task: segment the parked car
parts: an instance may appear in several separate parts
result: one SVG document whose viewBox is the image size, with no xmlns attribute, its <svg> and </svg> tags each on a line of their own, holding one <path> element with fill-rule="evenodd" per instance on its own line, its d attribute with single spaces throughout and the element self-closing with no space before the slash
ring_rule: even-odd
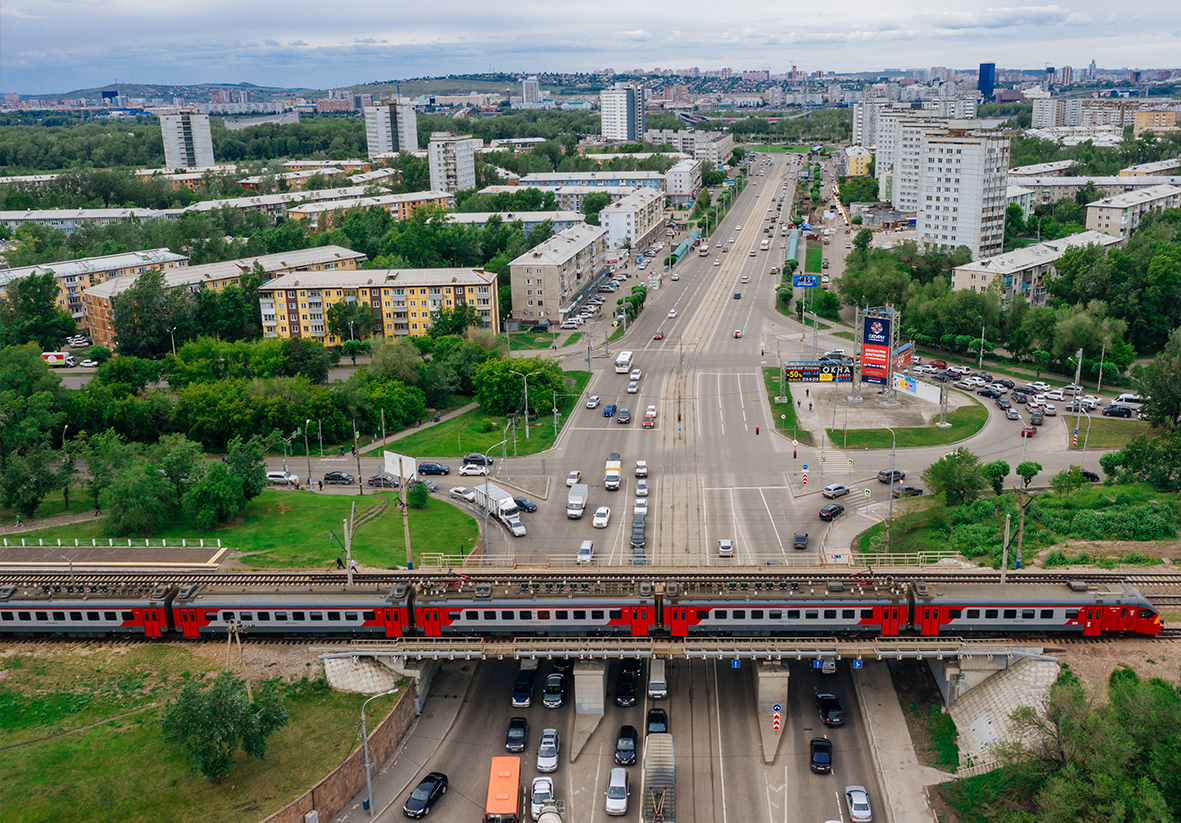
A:
<svg viewBox="0 0 1181 823">
<path fill-rule="evenodd" d="M 459 474 L 461 476 L 488 476 L 488 467 L 483 465 L 466 464 L 460 467 Z"/>
<path fill-rule="evenodd" d="M 355 481 L 355 477 L 345 472 L 337 471 L 333 471 L 325 474 L 323 480 L 324 484 L 329 485 L 352 485 Z"/>
<path fill-rule="evenodd" d="M 922 496 L 924 489 L 910 485 L 902 485 L 894 488 L 892 493 L 895 498 L 914 496 Z"/>
<path fill-rule="evenodd" d="M 1105 416 L 1128 418 L 1132 418 L 1132 409 L 1126 406 L 1112 405 L 1102 410 L 1102 414 Z"/>
<path fill-rule="evenodd" d="M 282 471 L 267 471 L 266 476 L 267 482 L 280 485 L 299 486 L 299 476 L 293 473 Z"/>
<path fill-rule="evenodd" d="M 1042 406 L 1042 411 L 1044 415 L 1049 416 L 1056 416 L 1057 410 L 1053 404 L 1047 403 Z"/>
<path fill-rule="evenodd" d="M 478 465 L 491 467 L 493 464 L 493 459 L 490 457 L 482 453 L 469 453 L 463 457 L 463 463 L 470 465 Z"/>
<path fill-rule="evenodd" d="M 884 483 L 889 483 L 904 479 L 905 477 L 905 472 L 897 469 L 883 469 L 878 472 L 878 481 Z"/>
<path fill-rule="evenodd" d="M 399 488 L 400 482 L 398 478 L 385 473 L 372 476 L 366 482 L 370 487 L 379 488 L 388 488 L 395 489 Z"/>
<path fill-rule="evenodd" d="M 1011 395 L 1011 402 L 1021 404 L 1028 402 L 1029 396 L 1028 394 L 1018 389 L 1013 391 Z"/>
<path fill-rule="evenodd" d="M 600 404 L 600 398 L 597 394 L 588 398 L 586 405 L 586 409 L 592 409 L 597 408 Z"/>
<path fill-rule="evenodd" d="M 1001 397 L 1002 393 L 996 389 L 991 387 L 987 387 L 977 391 L 978 396 L 995 399 Z"/>
<path fill-rule="evenodd" d="M 809 747 L 811 772 L 822 774 L 831 773 L 832 763 L 832 743 L 827 738 L 819 737 L 810 739 Z"/>
<path fill-rule="evenodd" d="M 834 499 L 849 494 L 850 489 L 847 485 L 841 484 L 830 484 L 822 489 L 822 494 L 825 498 Z M 882 482 L 889 482 L 888 480 Z"/>
<path fill-rule="evenodd" d="M 622 766 L 634 765 L 637 761 L 638 733 L 635 727 L 630 725 L 622 725 L 617 736 L 614 759 L 615 763 Z"/>
<path fill-rule="evenodd" d="M 421 780 L 404 803 L 403 812 L 405 816 L 414 819 L 421 818 L 429 814 L 432 807 L 448 790 L 448 778 L 446 774 L 439 772 L 431 772 Z"/>
<path fill-rule="evenodd" d="M 506 749 L 511 752 L 518 753 L 525 751 L 528 735 L 528 722 L 526 718 L 518 716 L 511 718 L 506 735 Z"/>
<path fill-rule="evenodd" d="M 816 705 L 823 723 L 827 726 L 843 726 L 846 720 L 845 714 L 837 697 L 831 693 L 817 693 L 816 698 Z"/>
<path fill-rule="evenodd" d="M 417 472 L 420 475 L 448 475 L 451 469 L 445 465 L 433 462 L 419 462 Z"/>
<path fill-rule="evenodd" d="M 1012 420 L 1021 418 L 1018 411 L 1010 406 L 1005 408 L 1005 414 L 1008 419 Z"/>
<path fill-rule="evenodd" d="M 819 514 L 820 519 L 824 521 L 831 521 L 842 514 L 845 510 L 843 505 L 837 504 L 827 504 L 820 509 Z"/>
<path fill-rule="evenodd" d="M 864 787 L 856 785 L 850 785 L 845 787 L 845 793 L 851 820 L 855 823 L 869 823 L 872 819 L 872 814 L 867 792 Z"/>
<path fill-rule="evenodd" d="M 543 729 L 539 742 L 536 765 L 539 772 L 547 773 L 557 771 L 560 746 L 560 738 L 557 730 L 552 728 Z"/>
<path fill-rule="evenodd" d="M 1011 401 L 1006 398 L 999 397 L 994 400 L 997 407 L 1002 410 L 1006 410 L 1011 408 Z"/>
</svg>

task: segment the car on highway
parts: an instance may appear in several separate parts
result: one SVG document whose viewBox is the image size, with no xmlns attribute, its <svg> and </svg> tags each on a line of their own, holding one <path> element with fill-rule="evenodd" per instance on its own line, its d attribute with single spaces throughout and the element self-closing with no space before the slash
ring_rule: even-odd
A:
<svg viewBox="0 0 1181 823">
<path fill-rule="evenodd" d="M 602 416 L 607 417 L 612 417 L 616 412 L 617 408 L 617 404 L 607 404 L 603 409 Z"/>
<path fill-rule="evenodd" d="M 635 704 L 637 695 L 636 678 L 635 674 L 629 671 L 622 671 L 617 681 L 616 696 L 616 705 L 623 707 L 627 707 Z"/>
<path fill-rule="evenodd" d="M 630 541 L 630 547 L 633 549 L 644 549 L 646 545 L 645 527 L 643 525 L 637 526 L 633 525 Z"/>
<path fill-rule="evenodd" d="M 646 516 L 648 512 L 648 501 L 644 498 L 638 498 L 634 504 L 633 512 L 635 516 Z"/>
<path fill-rule="evenodd" d="M 644 479 L 637 480 L 635 493 L 637 497 L 647 497 L 649 492 L 649 488 L 646 480 Z"/>
<path fill-rule="evenodd" d="M 653 708 L 648 710 L 646 718 L 646 734 L 661 733 L 665 733 L 669 732 L 668 716 L 666 710 L 661 708 Z"/>
<path fill-rule="evenodd" d="M 459 474 L 461 476 L 488 476 L 488 468 L 482 465 L 466 464 L 460 467 Z"/>
<path fill-rule="evenodd" d="M 593 562 L 594 548 L 594 543 L 590 540 L 582 540 L 576 555 L 576 561 L 578 565 L 589 565 Z"/>
<path fill-rule="evenodd" d="M 552 673 L 547 676 L 543 692 L 543 706 L 546 708 L 557 708 L 561 707 L 564 701 L 565 691 L 565 675 L 561 673 Z"/>
<path fill-rule="evenodd" d="M 629 376 L 629 380 L 633 381 L 637 381 L 641 380 L 642 376 L 642 371 L 638 368 L 632 370 Z"/>
<path fill-rule="evenodd" d="M 664 334 L 663 330 L 658 330 L 653 336 L 653 340 L 661 340 L 664 338 Z"/>
<path fill-rule="evenodd" d="M 741 297 L 741 293 L 736 291 L 733 295 L 733 299 L 737 300 L 742 298 Z"/>
<path fill-rule="evenodd" d="M 722 557 L 730 557 L 734 555 L 734 544 L 731 538 L 718 539 L 718 554 Z"/>
<path fill-rule="evenodd" d="M 897 469 L 883 469 L 878 472 L 878 481 L 884 483 L 890 483 L 896 481 L 905 479 L 905 472 Z"/>
<path fill-rule="evenodd" d="M 841 484 L 829 484 L 822 489 L 822 496 L 829 499 L 834 499 L 849 494 L 850 489 L 847 485 Z M 889 482 L 888 478 L 881 482 Z"/>
<path fill-rule="evenodd" d="M 810 766 L 812 773 L 825 774 L 831 773 L 832 765 L 832 742 L 825 737 L 811 738 L 809 745 Z"/>
<path fill-rule="evenodd" d="M 449 782 L 446 774 L 439 772 L 431 772 L 421 780 L 404 803 L 403 812 L 406 817 L 414 819 L 421 818 L 429 814 L 432 807 L 447 791 Z"/>
<path fill-rule="evenodd" d="M 566 479 L 566 486 L 571 487 L 580 482 L 581 476 L 580 470 L 574 470 L 569 472 Z"/>
<path fill-rule="evenodd" d="M 448 475 L 451 469 L 445 465 L 433 462 L 419 462 L 417 469 L 417 473 L 421 475 Z"/>
<path fill-rule="evenodd" d="M 468 502 L 475 502 L 475 494 L 470 488 L 460 486 L 462 487 L 454 487 L 450 489 L 450 495 L 457 498 L 462 499 Z"/>
<path fill-rule="evenodd" d="M 513 517 L 506 522 L 507 526 L 514 537 L 522 537 L 526 535 L 527 531 L 525 526 L 519 518 Z"/>
<path fill-rule="evenodd" d="M 536 512 L 538 507 L 533 501 L 525 497 L 513 497 L 514 501 L 521 510 L 528 513 Z"/>
<path fill-rule="evenodd" d="M 925 492 L 922 488 L 910 485 L 901 485 L 894 488 L 892 492 L 893 496 L 896 498 L 912 496 L 920 496 Z"/>
<path fill-rule="evenodd" d="M 795 531 L 793 538 L 793 549 L 802 550 L 807 548 L 809 536 L 807 532 L 801 531 Z"/>
<path fill-rule="evenodd" d="M 511 752 L 518 753 L 525 751 L 528 735 L 528 720 L 524 717 L 519 716 L 511 718 L 506 734 L 506 749 Z"/>
<path fill-rule="evenodd" d="M 597 408 L 600 404 L 600 397 L 597 395 L 589 397 L 586 403 L 586 409 L 593 409 Z"/>
<path fill-rule="evenodd" d="M 867 792 L 864 787 L 857 785 L 850 785 L 845 787 L 845 794 L 850 816 L 850 820 L 854 823 L 869 823 L 872 819 L 872 813 Z"/>
<path fill-rule="evenodd" d="M 816 705 L 823 723 L 828 727 L 843 726 L 847 720 L 839 700 L 833 693 L 821 692 L 816 695 Z"/>
<path fill-rule="evenodd" d="M 617 417 L 617 423 L 622 424 L 626 424 L 630 423 L 631 417 L 629 409 L 625 408 L 620 408 Z"/>
<path fill-rule="evenodd" d="M 635 727 L 631 725 L 622 725 L 619 731 L 615 748 L 614 761 L 617 765 L 624 766 L 634 765 L 637 761 L 638 733 Z"/>
<path fill-rule="evenodd" d="M 721 264 L 721 259 L 719 258 L 715 260 L 713 264 L 715 266 L 720 266 Z"/>
<path fill-rule="evenodd" d="M 551 727 L 543 730 L 539 741 L 536 766 L 539 772 L 547 773 L 557 771 L 560 746 L 559 732 Z"/>
<path fill-rule="evenodd" d="M 736 338 L 740 338 L 744 335 L 741 329 L 735 329 L 733 332 L 733 337 Z"/>
<path fill-rule="evenodd" d="M 610 507 L 602 506 L 596 509 L 592 519 L 592 526 L 595 528 L 607 528 L 609 524 L 611 513 Z"/>
<path fill-rule="evenodd" d="M 628 799 L 630 794 L 628 774 L 625 769 L 616 767 L 611 770 L 607 789 L 605 793 L 605 810 L 608 815 L 615 816 L 627 815 Z"/>
<path fill-rule="evenodd" d="M 1020 434 L 1023 437 L 1033 437 L 1036 433 L 1036 428 L 1031 425 L 1027 424 L 1022 427 Z"/>
<path fill-rule="evenodd" d="M 1112 405 L 1102 410 L 1102 415 L 1106 416 L 1128 418 L 1129 420 L 1132 416 L 1132 411 L 1130 407 L 1117 405 Z"/>
<path fill-rule="evenodd" d="M 385 473 L 372 476 L 366 482 L 370 487 L 379 488 L 387 488 L 398 489 L 400 484 L 398 478 Z"/>
<path fill-rule="evenodd" d="M 325 474 L 323 479 L 324 485 L 351 485 L 355 482 L 355 478 L 350 474 L 339 471 L 333 471 Z"/>
<path fill-rule="evenodd" d="M 667 316 L 669 318 L 676 318 L 677 314 L 677 310 L 675 308 L 669 310 Z"/>
<path fill-rule="evenodd" d="M 1020 415 L 1018 411 L 1010 406 L 1005 408 L 1005 412 L 1006 418 L 1011 420 L 1020 419 Z"/>
<path fill-rule="evenodd" d="M 80 362 L 79 366 L 85 368 L 97 368 L 99 364 L 97 360 L 87 359 Z"/>
<path fill-rule="evenodd" d="M 648 466 L 646 460 L 640 459 L 641 460 L 636 460 L 634 472 L 636 478 L 646 478 L 648 475 Z"/>
<path fill-rule="evenodd" d="M 837 504 L 827 504 L 820 509 L 819 514 L 820 519 L 824 521 L 831 521 L 842 514 L 845 510 L 843 505 Z"/>
<path fill-rule="evenodd" d="M 469 453 L 463 457 L 463 463 L 470 465 L 478 465 L 491 467 L 494 462 L 492 458 L 482 453 Z"/>
<path fill-rule="evenodd" d="M 745 284 L 749 282 L 749 277 L 746 275 L 742 275 L 740 279 L 741 283 Z"/>
<path fill-rule="evenodd" d="M 533 820 L 538 820 L 543 807 L 552 803 L 554 799 L 553 784 L 552 778 L 545 776 L 540 776 L 533 779 L 530 796 L 530 814 Z"/>
<path fill-rule="evenodd" d="M 630 381 L 627 387 L 627 393 L 632 394 L 638 393 L 638 382 L 634 381 Z"/>
</svg>

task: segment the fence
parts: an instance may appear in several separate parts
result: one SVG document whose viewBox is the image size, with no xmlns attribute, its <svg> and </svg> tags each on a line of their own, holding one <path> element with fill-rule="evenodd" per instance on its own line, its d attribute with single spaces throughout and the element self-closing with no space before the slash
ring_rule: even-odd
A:
<svg viewBox="0 0 1181 823">
<path fill-rule="evenodd" d="M 953 551 L 929 551 L 914 553 L 880 553 L 851 551 L 833 555 L 827 562 L 822 557 L 789 555 L 779 552 L 745 552 L 741 562 L 732 557 L 712 557 L 699 558 L 677 557 L 654 557 L 650 555 L 629 555 L 617 565 L 641 567 L 645 565 L 653 565 L 662 568 L 721 568 L 784 567 L 813 568 L 817 567 L 884 566 L 894 567 L 923 566 L 962 560 L 962 555 Z M 572 555 L 503 555 L 493 556 L 476 553 L 466 556 L 427 553 L 416 559 L 418 569 L 540 569 L 589 568 L 584 565 L 580 566 Z M 590 568 L 607 565 L 596 561 Z"/>
<path fill-rule="evenodd" d="M 84 541 L 76 538 L 72 542 L 68 541 L 40 538 L 33 540 L 22 538 L 18 540 L 14 539 L 3 538 L 3 547 L 80 547 L 84 546 L 97 547 L 101 546 L 110 547 L 124 547 L 124 540 L 116 541 L 112 538 L 105 541 L 94 539 Z M 222 548 L 221 539 L 212 540 L 183 538 L 178 540 L 174 538 L 170 546 L 183 548 L 191 545 L 203 548 L 207 546 Z M 138 540 L 126 539 L 126 547 L 145 547 L 150 548 L 154 546 L 166 549 L 170 545 L 167 540 L 154 541 L 150 539 Z"/>
</svg>

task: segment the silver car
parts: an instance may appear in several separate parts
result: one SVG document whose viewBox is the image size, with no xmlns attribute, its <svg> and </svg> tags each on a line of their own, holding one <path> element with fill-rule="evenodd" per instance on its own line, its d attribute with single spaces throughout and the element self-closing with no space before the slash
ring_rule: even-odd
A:
<svg viewBox="0 0 1181 823">
<path fill-rule="evenodd" d="M 539 772 L 547 773 L 557 771 L 560 744 L 559 735 L 557 729 L 549 728 L 543 730 L 539 743 L 537 759 L 537 768 Z"/>
<path fill-rule="evenodd" d="M 630 793 L 627 769 L 616 767 L 611 770 L 606 796 L 605 810 L 608 815 L 619 816 L 627 814 L 628 806 L 628 798 Z"/>
<path fill-rule="evenodd" d="M 867 792 L 864 787 L 857 785 L 850 785 L 845 787 L 845 793 L 851 820 L 855 823 L 870 823 L 872 819 L 872 814 Z"/>
<path fill-rule="evenodd" d="M 552 778 L 542 776 L 533 779 L 531 792 L 530 811 L 532 819 L 537 820 L 544 806 L 552 803 L 554 798 Z"/>
</svg>

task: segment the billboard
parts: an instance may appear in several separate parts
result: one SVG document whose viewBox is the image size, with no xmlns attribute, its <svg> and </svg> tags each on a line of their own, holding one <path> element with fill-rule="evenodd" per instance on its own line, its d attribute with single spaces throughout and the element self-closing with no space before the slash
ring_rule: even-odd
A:
<svg viewBox="0 0 1181 823">
<path fill-rule="evenodd" d="M 861 356 L 861 366 L 862 382 L 884 386 L 888 384 L 891 330 L 891 319 L 887 318 L 869 316 L 863 318 L 863 346 Z"/>
<path fill-rule="evenodd" d="M 915 348 L 913 343 L 907 343 L 895 349 L 894 364 L 894 372 L 901 371 L 909 368 L 913 361 L 914 352 Z"/>
<path fill-rule="evenodd" d="M 785 382 L 794 383 L 851 383 L 853 378 L 853 364 L 827 362 L 807 361 L 787 362 L 784 368 Z"/>
<path fill-rule="evenodd" d="M 818 284 L 818 279 L 817 275 L 811 274 L 793 274 L 793 287 L 810 288 L 815 288 Z"/>
</svg>

